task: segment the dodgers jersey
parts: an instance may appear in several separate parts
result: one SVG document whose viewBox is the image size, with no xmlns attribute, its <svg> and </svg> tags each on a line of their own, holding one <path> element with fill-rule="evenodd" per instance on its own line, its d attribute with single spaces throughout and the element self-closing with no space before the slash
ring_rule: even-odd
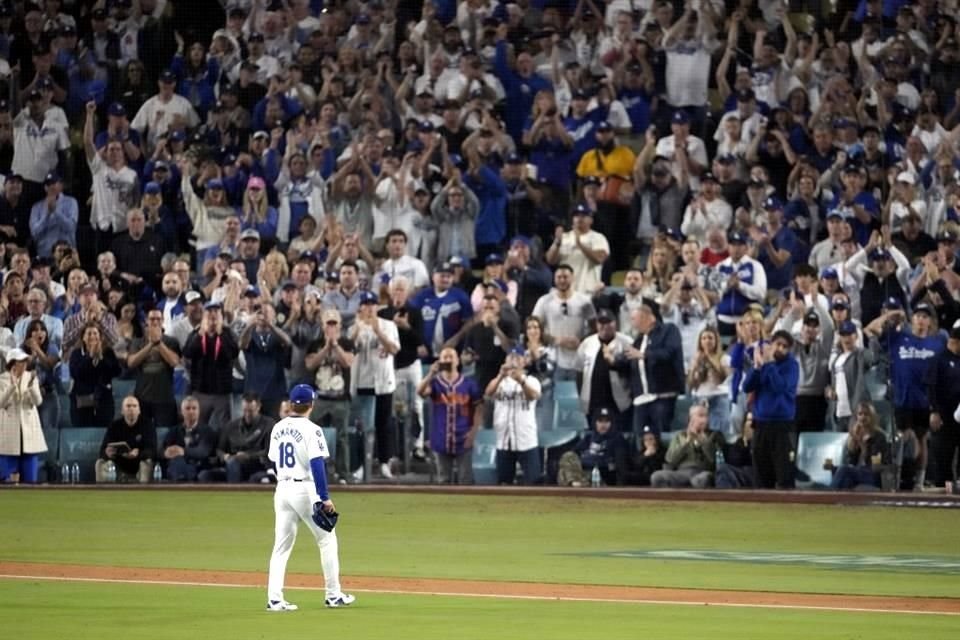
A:
<svg viewBox="0 0 960 640">
<path fill-rule="evenodd" d="M 329 459 L 329 450 L 322 429 L 304 416 L 291 416 L 276 422 L 271 434 L 268 453 L 268 458 L 276 464 L 277 480 L 307 480 L 312 482 L 313 478 L 310 461 L 317 458 Z"/>
</svg>

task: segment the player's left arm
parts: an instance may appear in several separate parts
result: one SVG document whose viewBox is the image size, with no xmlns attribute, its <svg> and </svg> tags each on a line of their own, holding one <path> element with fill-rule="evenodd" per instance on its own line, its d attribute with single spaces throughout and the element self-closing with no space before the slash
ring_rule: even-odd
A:
<svg viewBox="0 0 960 640">
<path fill-rule="evenodd" d="M 325 459 L 329 457 L 329 451 L 322 430 L 318 427 L 314 427 L 315 432 L 306 438 L 308 458 L 316 492 L 319 498 L 324 504 L 325 510 L 329 512 L 333 511 L 333 504 L 330 498 L 326 470 Z"/>
</svg>

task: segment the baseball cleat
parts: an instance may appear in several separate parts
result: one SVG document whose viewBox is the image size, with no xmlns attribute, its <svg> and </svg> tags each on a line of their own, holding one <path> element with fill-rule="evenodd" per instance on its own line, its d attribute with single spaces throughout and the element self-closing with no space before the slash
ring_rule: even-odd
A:
<svg viewBox="0 0 960 640">
<path fill-rule="evenodd" d="M 349 594 L 344 593 L 340 593 L 336 598 L 327 598 L 325 601 L 325 605 L 330 608 L 334 608 L 344 606 L 349 606 L 355 602 L 355 597 Z"/>
<path fill-rule="evenodd" d="M 271 612 L 288 611 L 294 611 L 298 610 L 298 606 L 292 603 L 282 600 L 276 601 L 275 599 L 267 602 L 266 610 Z"/>
</svg>

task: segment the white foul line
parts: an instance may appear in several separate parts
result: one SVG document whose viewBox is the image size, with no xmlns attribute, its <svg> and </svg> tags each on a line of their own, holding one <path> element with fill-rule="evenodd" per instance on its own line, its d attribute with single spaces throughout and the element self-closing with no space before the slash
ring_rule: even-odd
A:
<svg viewBox="0 0 960 640">
<path fill-rule="evenodd" d="M 770 604 L 758 603 L 704 602 L 673 600 L 610 598 L 561 596 L 550 596 L 432 591 L 407 591 L 396 589 L 349 589 L 353 592 L 398 595 L 422 595 L 440 597 L 460 597 L 539 601 L 583 602 L 650 605 L 696 606 L 739 608 L 810 610 L 852 613 L 889 613 L 905 615 L 921 615 L 960 616 L 960 612 L 942 611 L 923 611 L 859 607 L 842 607 L 815 605 Z M 74 582 L 174 586 L 183 586 L 217 588 L 261 588 L 254 585 L 231 583 L 215 583 L 191 581 L 152 580 L 132 579 L 25 575 L 17 574 L 0 574 L 0 579 L 33 580 L 61 582 Z M 324 587 L 297 586 L 286 589 L 297 591 L 325 591 Z"/>
</svg>

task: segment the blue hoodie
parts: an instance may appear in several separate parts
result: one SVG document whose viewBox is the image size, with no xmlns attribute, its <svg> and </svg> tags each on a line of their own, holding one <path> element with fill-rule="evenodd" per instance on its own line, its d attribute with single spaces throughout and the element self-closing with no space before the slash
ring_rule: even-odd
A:
<svg viewBox="0 0 960 640">
<path fill-rule="evenodd" d="M 937 357 L 945 348 L 945 341 L 942 335 L 937 334 L 923 338 L 915 336 L 908 330 L 898 330 L 894 329 L 886 332 L 881 338 L 882 343 L 890 350 L 890 376 L 893 388 L 893 403 L 895 408 L 929 410 L 930 404 L 925 382 L 931 367 L 935 362 Z"/>
<path fill-rule="evenodd" d="M 796 396 L 799 378 L 799 366 L 792 353 L 782 360 L 767 363 L 758 369 L 752 369 L 747 375 L 744 385 L 744 392 L 755 392 L 753 411 L 754 418 L 757 422 L 790 421 L 795 420 L 796 408 Z"/>
</svg>

